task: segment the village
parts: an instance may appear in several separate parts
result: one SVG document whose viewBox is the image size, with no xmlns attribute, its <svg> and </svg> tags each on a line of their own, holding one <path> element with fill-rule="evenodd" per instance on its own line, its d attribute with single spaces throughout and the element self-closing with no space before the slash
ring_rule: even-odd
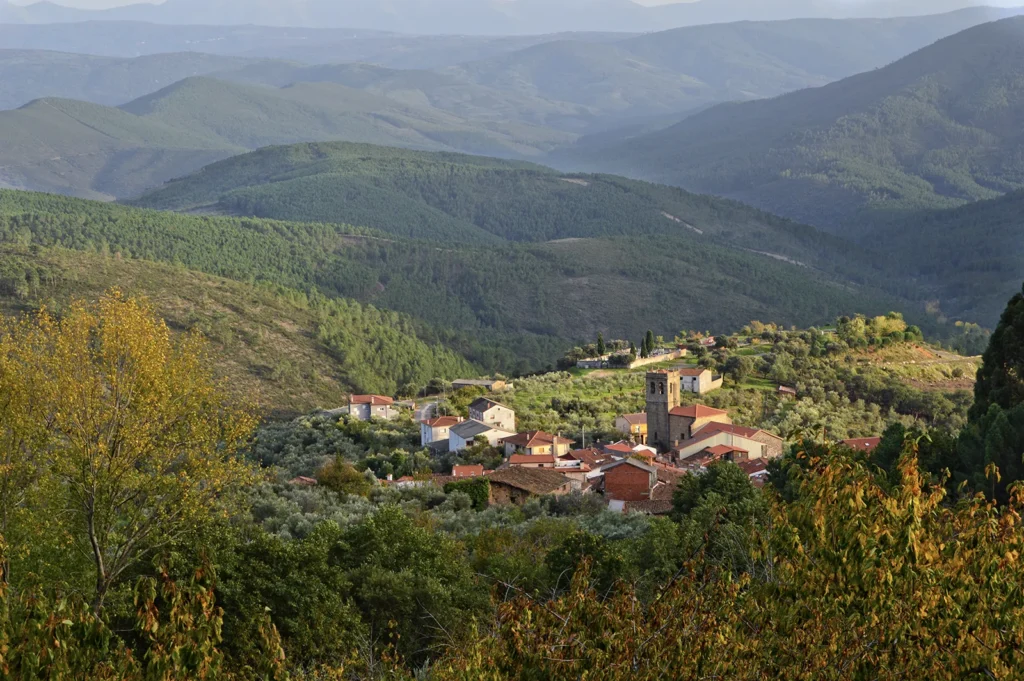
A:
<svg viewBox="0 0 1024 681">
<path fill-rule="evenodd" d="M 447 490 L 458 489 L 457 483 L 477 479 L 488 480 L 490 505 L 520 505 L 535 497 L 575 494 L 598 495 L 611 511 L 664 515 L 673 510 L 673 494 L 682 475 L 702 475 L 714 462 L 727 461 L 736 464 L 757 488 L 766 484 L 769 463 L 783 455 L 786 443 L 781 436 L 764 429 L 735 425 L 729 411 L 698 404 L 682 404 L 683 394 L 700 398 L 723 388 L 723 377 L 703 367 L 686 365 L 646 371 L 644 384 L 646 409 L 639 413 L 621 413 L 614 421 L 619 440 L 579 443 L 561 434 L 534 430 L 517 430 L 516 411 L 500 402 L 500 393 L 510 386 L 503 380 L 464 380 L 451 383 L 452 391 L 475 389 L 489 393 L 470 402 L 464 415 L 438 415 L 430 413 L 435 404 L 417 410 L 421 446 L 434 454 L 458 453 L 479 445 L 500 451 L 503 462 L 491 471 L 480 464 L 456 464 L 448 475 L 390 477 L 384 484 L 399 487 L 439 486 Z M 346 411 L 355 420 L 393 419 L 415 403 L 398 404 L 393 398 L 380 395 L 353 395 Z M 685 348 L 654 353 L 639 366 L 678 360 L 686 355 Z M 846 440 L 842 444 L 868 452 L 881 442 L 880 436 Z M 595 369 L 609 366 L 610 356 L 579 360 L 580 369 Z M 794 397 L 797 391 L 787 386 L 778 386 L 780 397 Z"/>
</svg>

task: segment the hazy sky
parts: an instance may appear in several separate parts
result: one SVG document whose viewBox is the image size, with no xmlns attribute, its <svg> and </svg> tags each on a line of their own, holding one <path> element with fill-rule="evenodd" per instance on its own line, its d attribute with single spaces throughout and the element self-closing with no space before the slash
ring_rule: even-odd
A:
<svg viewBox="0 0 1024 681">
<path fill-rule="evenodd" d="M 58 4 L 73 7 L 96 9 L 107 8 L 144 2 L 152 2 L 157 5 L 157 0 L 53 0 Z M 650 5 L 671 4 L 682 0 L 633 0 L 639 4 Z M 25 5 L 30 4 L 37 0 L 12 0 L 14 4 Z"/>
</svg>

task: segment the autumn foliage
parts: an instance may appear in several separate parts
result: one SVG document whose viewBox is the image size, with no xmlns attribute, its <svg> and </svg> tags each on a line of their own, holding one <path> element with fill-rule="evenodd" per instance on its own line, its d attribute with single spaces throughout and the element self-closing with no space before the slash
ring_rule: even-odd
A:
<svg viewBox="0 0 1024 681">
<path fill-rule="evenodd" d="M 578 573 L 569 593 L 547 603 L 521 598 L 502 604 L 493 622 L 480 629 L 476 644 L 457 651 L 438 671 L 438 678 L 453 681 L 531 679 L 654 680 L 663 679 L 912 679 L 1019 678 L 1024 671 L 1024 577 L 1019 562 L 1024 546 L 1020 495 L 1002 510 L 980 498 L 949 506 L 942 487 L 926 488 L 912 451 L 900 462 L 901 484 L 886 492 L 865 465 L 837 454 L 811 463 L 796 503 L 773 502 L 772 521 L 757 531 L 754 570 L 737 576 L 698 560 L 688 565 L 648 603 L 625 585 L 604 601 L 592 590 L 586 572 Z"/>
</svg>

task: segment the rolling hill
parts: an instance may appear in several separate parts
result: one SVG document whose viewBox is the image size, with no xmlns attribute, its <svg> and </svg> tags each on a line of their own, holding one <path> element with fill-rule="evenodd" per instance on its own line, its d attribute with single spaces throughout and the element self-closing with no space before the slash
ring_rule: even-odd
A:
<svg viewBox="0 0 1024 681">
<path fill-rule="evenodd" d="M 131 59 L 49 51 L 2 49 L 0 53 L 0 69 L 5 76 L 0 82 L 0 110 L 17 108 L 37 99 L 50 98 L 75 99 L 103 105 L 117 106 L 151 93 L 188 77 L 242 68 L 254 61 L 247 59 L 188 52 L 144 56 Z"/>
<path fill-rule="evenodd" d="M 73 298 L 95 299 L 114 286 L 133 296 L 146 296 L 174 332 L 199 331 L 210 340 L 215 371 L 230 382 L 235 392 L 253 394 L 264 415 L 284 417 L 344 404 L 350 391 L 395 393 L 409 384 L 423 384 L 437 376 L 457 377 L 477 374 L 477 370 L 459 356 L 417 336 L 417 326 L 408 317 L 381 311 L 349 301 L 330 301 L 283 288 L 254 285 L 213 276 L 175 265 L 125 257 L 117 254 L 55 248 L 30 250 L 8 243 L 0 245 L 0 314 L 29 313 L 44 304 L 59 311 Z"/>
<path fill-rule="evenodd" d="M 224 157 L 270 144 L 339 139 L 427 149 L 454 150 L 501 155 L 534 155 L 572 137 L 536 126 L 469 121 L 426 106 L 417 107 L 378 95 L 330 83 L 302 84 L 280 89 L 230 83 L 204 78 L 189 78 L 117 109 L 68 100 L 38 100 L 16 111 L 0 112 L 0 186 L 57 192 L 93 198 L 130 197 Z"/>
<path fill-rule="evenodd" d="M 570 239 L 688 237 L 749 252 L 758 250 L 865 283 L 877 274 L 872 265 L 876 257 L 842 240 L 732 202 L 614 176 L 564 174 L 539 165 L 449 153 L 431 153 L 346 143 L 320 143 L 267 148 L 219 162 L 149 193 L 132 203 L 143 207 L 194 212 L 199 211 L 291 221 L 354 224 L 399 237 L 434 242 L 487 245 L 504 242 L 547 243 Z"/>
<path fill-rule="evenodd" d="M 862 233 L 878 213 L 948 207 L 993 197 L 1024 186 L 1024 150 L 1020 130 L 1024 117 L 1024 18 L 1012 18 L 971 28 L 921 50 L 889 66 L 819 88 L 800 91 L 769 100 L 721 105 L 687 118 L 675 126 L 589 153 L 593 166 L 739 199 L 781 215 L 854 234 Z"/>
<path fill-rule="evenodd" d="M 685 228 L 673 236 L 618 236 L 562 239 L 540 243 L 480 245 L 443 242 L 417 242 L 346 226 L 176 214 L 32 193 L 0 191 L 0 244 L 72 249 L 168 263 L 212 275 L 309 291 L 334 299 L 350 299 L 410 316 L 421 339 L 451 349 L 486 371 L 523 372 L 549 365 L 565 348 L 602 330 L 608 337 L 639 337 L 649 328 L 670 336 L 682 328 L 736 328 L 754 318 L 772 318 L 787 324 L 823 323 L 847 312 L 879 313 L 904 306 L 912 319 L 927 321 L 909 302 L 793 262 L 719 243 Z"/>
<path fill-rule="evenodd" d="M 740 22 L 689 27 L 632 37 L 614 42 L 553 41 L 446 69 L 445 73 L 508 93 L 559 100 L 588 107 L 601 128 L 613 123 L 697 110 L 715 103 L 772 97 L 798 89 L 820 86 L 833 81 L 884 66 L 939 39 L 984 22 L 1016 14 L 1021 11 L 977 8 L 933 16 L 884 19 L 802 19 L 773 22 Z"/>
<path fill-rule="evenodd" d="M 974 317 L 989 320 L 997 320 L 1007 300 L 1019 292 L 1024 273 L 1024 192 L 1017 191 L 996 199 L 969 204 L 958 208 L 941 211 L 927 211 L 901 216 L 896 220 L 875 227 L 864 240 L 883 243 L 910 276 L 917 278 L 920 286 L 928 288 L 936 300 L 942 300 L 942 312 L 953 318 Z"/>
<path fill-rule="evenodd" d="M 45 1 L 22 8 L 5 3 L 0 6 L 0 20 L 26 23 L 104 20 L 127 20 L 171 24 L 254 24 L 280 26 L 346 27 L 415 33 L 470 34 L 532 34 L 577 30 L 619 30 L 645 31 L 742 19 L 773 20 L 801 17 L 895 17 L 959 9 L 973 5 L 969 0 L 871 0 L 853 3 L 834 0 L 791 0 L 769 4 L 758 0 L 699 0 L 646 7 L 628 0 L 515 0 L 398 0 L 386 3 L 369 0 L 169 0 L 158 5 L 139 4 L 98 11 L 74 10 Z"/>
</svg>

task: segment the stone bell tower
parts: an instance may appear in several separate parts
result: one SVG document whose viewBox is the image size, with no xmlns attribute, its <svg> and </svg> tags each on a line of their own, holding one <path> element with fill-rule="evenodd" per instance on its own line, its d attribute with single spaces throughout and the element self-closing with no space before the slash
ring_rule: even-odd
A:
<svg viewBox="0 0 1024 681">
<path fill-rule="evenodd" d="M 672 446 L 669 423 L 670 419 L 669 412 L 680 405 L 680 377 L 677 371 L 662 370 L 646 373 L 646 405 L 648 425 L 648 443 L 662 452 L 670 450 Z"/>
</svg>

